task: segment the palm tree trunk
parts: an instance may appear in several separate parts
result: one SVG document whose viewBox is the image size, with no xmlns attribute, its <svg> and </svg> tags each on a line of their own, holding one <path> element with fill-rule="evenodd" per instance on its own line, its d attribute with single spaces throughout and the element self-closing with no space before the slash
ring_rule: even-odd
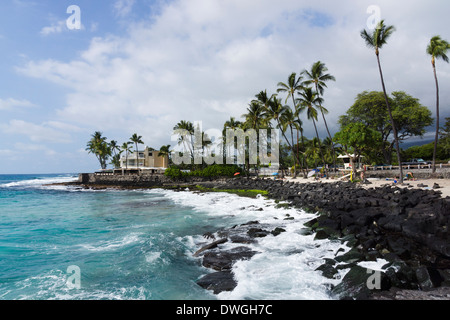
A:
<svg viewBox="0 0 450 320">
<path fill-rule="evenodd" d="M 283 136 L 288 144 L 290 148 L 293 152 L 293 153 L 295 157 L 295 153 L 293 145 L 290 144 L 292 143 L 290 143 L 288 138 L 286 137 L 285 132 L 281 129 L 281 125 L 279 119 L 276 119 L 278 123 L 278 125 L 281 131 Z M 298 161 L 300 160 L 298 159 L 297 159 Z"/>
<path fill-rule="evenodd" d="M 319 151 L 321 156 L 324 168 L 324 172 L 325 170 L 325 162 L 322 150 L 320 139 L 319 137 L 317 128 L 314 118 L 312 118 L 316 134 L 316 136 L 318 140 L 319 147 Z"/>
<path fill-rule="evenodd" d="M 319 102 L 319 107 L 321 111 L 321 112 L 324 122 L 328 135 L 329 139 L 330 138 L 333 155 L 333 160 L 334 170 L 332 171 L 336 172 L 336 157 L 334 145 L 333 140 L 330 133 L 325 116 L 322 110 L 321 102 L 320 104 Z M 315 84 L 316 88 L 316 92 L 319 93 L 317 83 Z"/>
<path fill-rule="evenodd" d="M 391 123 L 393 130 L 395 145 L 396 147 L 397 157 L 399 165 L 400 175 L 399 179 L 401 184 L 403 184 L 403 170 L 401 160 L 399 144 L 397 130 L 392 114 L 391 108 L 389 103 L 388 98 L 386 91 L 385 86 L 381 65 L 378 52 L 376 52 L 377 59 L 380 75 L 382 86 L 389 115 Z"/>
<path fill-rule="evenodd" d="M 294 169 L 293 178 L 296 178 L 297 177 L 296 170 L 297 163 L 297 159 L 295 155 L 294 147 L 293 136 L 293 129 L 291 125 L 290 126 L 291 136 L 292 150 L 294 157 Z"/>
<path fill-rule="evenodd" d="M 139 155 L 138 146 L 136 142 L 136 166 L 138 170 L 139 168 L 139 159 L 138 161 Z M 139 173 L 139 170 L 138 171 Z"/>
<path fill-rule="evenodd" d="M 438 82 L 435 65 L 434 60 L 433 63 L 433 70 L 435 79 L 436 89 L 436 130 L 435 137 L 433 154 L 432 167 L 432 173 L 436 173 L 436 161 L 437 147 L 439 136 L 439 87 Z"/>
</svg>

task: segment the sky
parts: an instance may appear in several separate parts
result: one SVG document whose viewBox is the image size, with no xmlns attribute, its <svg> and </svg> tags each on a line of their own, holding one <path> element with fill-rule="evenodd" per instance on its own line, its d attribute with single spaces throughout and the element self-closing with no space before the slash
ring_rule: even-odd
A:
<svg viewBox="0 0 450 320">
<path fill-rule="evenodd" d="M 353 103 L 357 94 L 365 90 L 382 90 L 374 52 L 366 47 L 360 35 L 360 30 L 370 28 L 376 19 L 384 19 L 386 24 L 395 26 L 396 30 L 380 54 L 387 91 L 404 91 L 418 99 L 435 114 L 435 88 L 430 56 L 426 54 L 427 43 L 434 34 L 450 41 L 449 4 L 447 0 L 418 1 L 332 0 L 305 1 L 301 0 L 69 0 L 2 0 L 0 17 L 0 174 L 39 173 L 69 173 L 90 172 L 100 169 L 96 156 L 85 152 L 86 144 L 96 130 L 109 139 L 124 143 L 135 133 L 141 135 L 145 145 L 158 149 L 163 145 L 177 143 L 171 140 L 172 129 L 181 120 L 202 121 L 203 130 L 223 127 L 223 123 L 231 117 L 241 120 L 250 102 L 258 92 L 265 90 L 270 94 L 276 92 L 278 81 L 286 82 L 292 72 L 299 73 L 317 61 L 323 61 L 337 81 L 329 83 L 324 93 L 324 105 L 329 111 L 327 119 L 332 135 L 339 130 L 337 121 Z M 441 96 L 441 120 L 450 116 L 450 64 L 438 60 L 437 67 Z M 305 136 L 314 137 L 313 125 L 304 118 Z M 319 133 L 323 139 L 327 133 L 319 118 Z"/>
</svg>

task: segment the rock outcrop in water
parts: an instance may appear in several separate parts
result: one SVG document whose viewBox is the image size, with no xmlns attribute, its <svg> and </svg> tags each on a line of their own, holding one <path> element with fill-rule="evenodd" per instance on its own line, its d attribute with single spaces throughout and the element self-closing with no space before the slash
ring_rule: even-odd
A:
<svg viewBox="0 0 450 320">
<path fill-rule="evenodd" d="M 330 294 L 340 299 L 369 299 L 375 291 L 378 298 L 383 297 L 383 291 L 388 298 L 390 290 L 410 289 L 425 291 L 450 286 L 450 208 L 450 197 L 442 198 L 439 191 L 401 188 L 392 186 L 377 188 L 365 189 L 349 182 L 302 184 L 264 179 L 236 179 L 214 186 L 218 189 L 255 189 L 269 191 L 269 198 L 288 201 L 290 205 L 310 211 L 319 213 L 317 217 L 306 224 L 315 234 L 317 239 L 340 239 L 352 248 L 349 252 L 326 261 L 319 269 L 324 276 L 332 278 L 341 268 L 351 268 L 339 284 L 331 290 Z M 228 273 L 234 261 L 251 258 L 252 253 L 242 249 L 242 255 L 238 252 L 219 253 L 217 247 L 210 255 L 207 249 L 203 259 L 204 266 L 212 265 L 214 269 L 224 266 L 219 272 L 226 272 L 229 281 L 224 290 L 232 290 L 232 276 Z M 236 232 L 228 237 L 234 236 L 244 242 L 256 237 L 266 235 L 276 230 L 265 230 L 256 224 L 245 225 L 246 232 Z M 375 261 L 380 258 L 387 261 L 373 286 L 367 285 L 373 278 L 372 273 L 356 264 L 365 261 Z M 220 292 L 211 281 L 208 285 L 202 278 L 199 283 L 206 288 L 214 288 L 214 292 Z M 217 263 L 221 256 L 225 257 L 223 263 Z M 212 258 L 214 263 L 207 262 Z"/>
</svg>

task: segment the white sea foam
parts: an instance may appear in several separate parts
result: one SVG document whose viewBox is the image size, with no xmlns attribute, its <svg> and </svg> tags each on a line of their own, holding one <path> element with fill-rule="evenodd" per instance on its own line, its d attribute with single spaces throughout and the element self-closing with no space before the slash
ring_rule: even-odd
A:
<svg viewBox="0 0 450 320">
<path fill-rule="evenodd" d="M 145 258 L 146 262 L 152 264 L 156 262 L 161 256 L 161 252 L 150 252 L 145 254 Z"/>
<path fill-rule="evenodd" d="M 26 180 L 17 181 L 4 184 L 1 184 L 0 186 L 6 188 L 38 188 L 47 187 L 45 188 L 58 187 L 56 186 L 47 186 L 51 184 L 62 183 L 72 182 L 77 180 L 77 178 L 73 176 L 60 176 L 56 177 L 45 177 Z M 62 188 L 66 188 L 63 185 Z"/>
<path fill-rule="evenodd" d="M 255 199 L 240 197 L 236 195 L 224 193 L 206 193 L 159 191 L 163 193 L 177 204 L 190 207 L 199 212 L 203 212 L 211 216 L 233 216 L 232 222 L 236 224 L 256 220 L 268 230 L 279 226 L 286 230 L 277 236 L 270 235 L 258 239 L 257 243 L 246 245 L 258 253 L 248 260 L 242 260 L 235 263 L 232 270 L 238 285 L 232 292 L 223 292 L 218 295 L 218 299 L 261 299 L 330 299 L 328 292 L 330 285 L 337 285 L 349 269 L 340 270 L 334 279 L 325 278 L 316 268 L 324 263 L 324 258 L 333 258 L 340 248 L 341 254 L 347 252 L 350 248 L 344 245 L 340 241 L 320 240 L 314 240 L 314 235 L 308 234 L 304 223 L 312 219 L 316 216 L 295 208 L 277 208 L 275 201 L 259 197 Z M 190 246 L 193 252 L 199 249 L 199 244 L 206 241 L 201 237 L 190 237 L 184 242 Z M 228 242 L 219 246 L 224 250 L 243 245 Z"/>
<path fill-rule="evenodd" d="M 107 241 L 101 241 L 95 245 L 89 244 L 80 244 L 79 246 L 84 249 L 95 252 L 116 250 L 134 243 L 142 242 L 143 241 L 140 237 L 141 233 L 131 233 L 121 238 Z"/>
</svg>

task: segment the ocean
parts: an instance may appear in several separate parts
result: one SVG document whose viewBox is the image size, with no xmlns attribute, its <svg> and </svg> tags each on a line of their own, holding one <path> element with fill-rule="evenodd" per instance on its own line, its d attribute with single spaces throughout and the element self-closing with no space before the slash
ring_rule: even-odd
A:
<svg viewBox="0 0 450 320">
<path fill-rule="evenodd" d="M 316 216 L 294 208 L 277 208 L 276 203 L 261 196 L 253 199 L 226 193 L 200 193 L 187 190 L 180 192 L 160 189 L 146 190 L 88 190 L 70 186 L 48 186 L 50 184 L 77 180 L 77 175 L 71 174 L 41 175 L 0 175 L 0 300 L 247 300 L 330 300 L 329 287 L 339 283 L 346 271 L 342 270 L 335 279 L 328 279 L 315 269 L 323 263 L 325 258 L 333 258 L 338 250 L 345 251 L 350 249 L 339 241 L 314 240 L 314 235 L 306 233 L 303 224 Z M 198 286 L 196 280 L 213 271 L 202 266 L 201 259 L 192 256 L 201 246 L 211 241 L 204 238 L 203 234 L 234 226 L 252 220 L 275 226 L 281 225 L 286 231 L 277 236 L 269 235 L 248 246 L 258 253 L 248 260 L 238 261 L 233 267 L 233 273 L 238 284 L 233 291 L 215 294 Z M 232 248 L 237 245 L 229 242 L 221 246 Z M 292 216 L 293 220 L 283 220 Z"/>
</svg>

